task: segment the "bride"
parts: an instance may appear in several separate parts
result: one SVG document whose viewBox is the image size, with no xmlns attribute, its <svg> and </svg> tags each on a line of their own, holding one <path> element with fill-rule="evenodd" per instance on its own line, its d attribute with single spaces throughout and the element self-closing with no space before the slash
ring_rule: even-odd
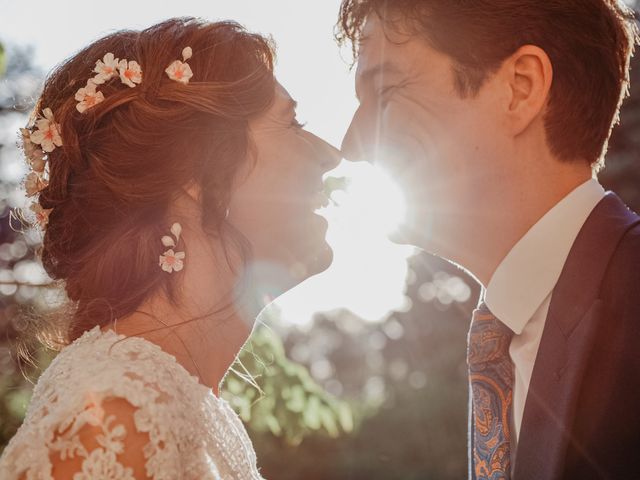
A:
<svg viewBox="0 0 640 480">
<path fill-rule="evenodd" d="M 171 19 L 142 31 L 120 31 L 94 42 L 58 67 L 47 80 L 28 127 L 22 130 L 24 150 L 31 169 L 25 184 L 35 218 L 44 232 L 42 262 L 49 275 L 64 286 L 72 308 L 55 326 L 65 346 L 38 380 L 24 422 L 0 457 L 0 476 L 3 480 L 176 479 L 260 479 L 255 454 L 241 421 L 218 394 L 222 379 L 251 332 L 254 318 L 265 302 L 329 266 L 333 255 L 325 241 L 326 221 L 313 213 L 323 201 L 322 175 L 338 163 L 338 151 L 305 130 L 295 117 L 295 102 L 273 76 L 273 49 L 267 40 L 231 22 L 210 23 L 190 18 Z"/>
</svg>

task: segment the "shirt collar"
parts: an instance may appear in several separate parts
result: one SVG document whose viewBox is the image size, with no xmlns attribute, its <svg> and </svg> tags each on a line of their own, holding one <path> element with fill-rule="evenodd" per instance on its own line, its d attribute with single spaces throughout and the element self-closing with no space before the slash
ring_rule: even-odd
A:
<svg viewBox="0 0 640 480">
<path fill-rule="evenodd" d="M 606 192 L 596 179 L 590 179 L 575 189 L 544 215 L 516 244 L 499 265 L 486 288 L 484 300 L 491 312 L 517 334 L 521 333 L 525 326 L 555 287 L 575 239 L 591 212 L 604 196 Z"/>
</svg>

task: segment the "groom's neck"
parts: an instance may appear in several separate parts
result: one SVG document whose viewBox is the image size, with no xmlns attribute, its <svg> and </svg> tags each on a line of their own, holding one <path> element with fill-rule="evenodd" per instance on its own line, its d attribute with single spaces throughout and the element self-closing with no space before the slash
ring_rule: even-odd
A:
<svg viewBox="0 0 640 480">
<path fill-rule="evenodd" d="M 458 232 L 455 239 L 434 239 L 435 244 L 430 250 L 458 264 L 471 273 L 482 285 L 486 287 L 500 263 L 524 235 L 551 209 L 576 188 L 592 177 L 591 168 L 582 164 L 567 163 L 555 165 L 550 169 L 528 172 L 520 177 L 497 187 L 501 189 L 500 195 L 495 196 L 495 201 L 486 203 L 476 211 L 471 212 L 463 221 L 462 232 Z"/>
</svg>

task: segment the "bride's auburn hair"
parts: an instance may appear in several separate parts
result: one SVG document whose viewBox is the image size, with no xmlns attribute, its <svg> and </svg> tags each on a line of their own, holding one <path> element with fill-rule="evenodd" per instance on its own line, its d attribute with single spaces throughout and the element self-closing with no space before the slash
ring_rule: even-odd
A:
<svg viewBox="0 0 640 480">
<path fill-rule="evenodd" d="M 170 227 L 169 208 L 182 187 L 194 181 L 201 187 L 202 228 L 212 235 L 220 235 L 225 225 L 225 215 L 234 177 L 250 152 L 248 121 L 266 110 L 272 103 L 275 91 L 273 68 L 274 49 L 269 39 L 249 32 L 235 22 L 207 22 L 193 17 L 168 20 L 141 31 L 123 30 L 99 39 L 58 66 L 47 79 L 34 111 L 39 112 L 48 107 L 54 112 L 64 144 L 49 154 L 49 183 L 39 194 L 39 202 L 43 209 L 51 209 L 41 248 L 42 263 L 49 276 L 63 286 L 74 311 L 64 327 L 64 343 L 74 340 L 85 330 L 131 313 L 151 294 L 162 287 L 171 300 L 175 300 L 174 279 L 158 266 L 158 259 L 164 248 L 160 240 Z M 93 75 L 94 64 L 109 51 L 117 57 L 137 61 L 142 70 L 142 82 L 133 89 L 115 80 L 99 86 L 105 99 L 81 114 L 77 109 L 74 95 Z M 194 54 L 188 61 L 194 76 L 187 85 L 169 79 L 165 70 L 189 45 Z"/>
</svg>

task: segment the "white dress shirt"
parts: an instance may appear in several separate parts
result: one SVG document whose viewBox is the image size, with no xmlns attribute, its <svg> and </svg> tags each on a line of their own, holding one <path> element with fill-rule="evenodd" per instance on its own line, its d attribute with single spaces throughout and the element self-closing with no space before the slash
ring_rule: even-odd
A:
<svg viewBox="0 0 640 480">
<path fill-rule="evenodd" d="M 606 192 L 596 179 L 591 179 L 576 188 L 544 215 L 517 243 L 499 265 L 484 292 L 484 300 L 491 312 L 515 333 L 508 350 L 515 367 L 515 381 L 513 395 L 513 419 L 511 441 L 511 454 L 513 458 L 519 436 L 525 403 L 532 373 L 554 288 L 559 278 L 575 239 L 591 212 L 604 196 Z"/>
</svg>

